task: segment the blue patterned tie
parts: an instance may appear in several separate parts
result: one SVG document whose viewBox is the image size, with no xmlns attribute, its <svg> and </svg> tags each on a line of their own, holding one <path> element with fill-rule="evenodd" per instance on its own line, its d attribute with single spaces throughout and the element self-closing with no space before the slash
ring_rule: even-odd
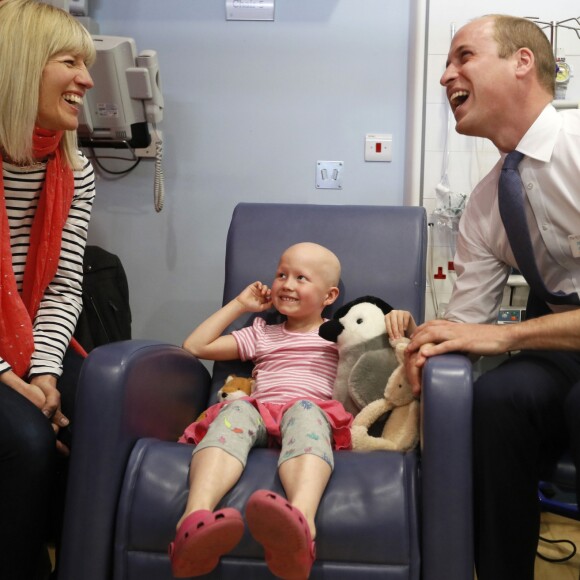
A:
<svg viewBox="0 0 580 580">
<path fill-rule="evenodd" d="M 517 151 L 512 151 L 505 157 L 499 180 L 499 195 L 498 200 L 500 213 L 518 268 L 528 283 L 532 291 L 540 298 L 546 302 L 557 305 L 567 304 L 580 305 L 578 293 L 566 294 L 561 291 L 553 293 L 547 289 L 538 270 L 533 251 L 525 210 L 525 198 L 521 178 L 518 170 L 518 166 L 524 155 Z"/>
</svg>

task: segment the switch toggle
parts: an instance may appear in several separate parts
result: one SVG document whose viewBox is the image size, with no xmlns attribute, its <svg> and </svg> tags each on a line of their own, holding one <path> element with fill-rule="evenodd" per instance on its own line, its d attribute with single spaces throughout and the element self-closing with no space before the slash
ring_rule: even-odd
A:
<svg viewBox="0 0 580 580">
<path fill-rule="evenodd" d="M 392 134 L 367 134 L 365 140 L 365 161 L 392 161 Z"/>
</svg>

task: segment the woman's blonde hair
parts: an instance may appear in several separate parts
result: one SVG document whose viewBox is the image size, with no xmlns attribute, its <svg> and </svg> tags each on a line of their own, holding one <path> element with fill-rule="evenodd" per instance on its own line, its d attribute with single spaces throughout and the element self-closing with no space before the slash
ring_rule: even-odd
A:
<svg viewBox="0 0 580 580">
<path fill-rule="evenodd" d="M 35 161 L 32 151 L 32 137 L 38 112 L 40 87 L 43 71 L 48 61 L 57 54 L 65 52 L 82 58 L 88 67 L 93 64 L 96 56 L 93 40 L 88 31 L 70 14 L 51 5 L 34 0 L 1 0 L 0 8 L 0 146 L 9 158 L 18 163 L 31 163 Z M 65 131 L 60 145 L 63 155 L 73 169 L 81 168 L 81 160 L 78 155 L 76 131 Z"/>
</svg>

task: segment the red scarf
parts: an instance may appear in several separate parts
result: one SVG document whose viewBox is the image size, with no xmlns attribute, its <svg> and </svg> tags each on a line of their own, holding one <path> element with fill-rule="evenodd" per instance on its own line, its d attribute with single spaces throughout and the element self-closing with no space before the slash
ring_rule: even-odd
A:
<svg viewBox="0 0 580 580">
<path fill-rule="evenodd" d="M 41 159 L 48 156 L 46 175 L 31 229 L 29 249 L 24 274 L 22 296 L 18 293 L 12 262 L 9 225 L 6 207 L 2 169 L 2 162 L 0 157 L 0 356 L 11 365 L 13 371 L 23 378 L 28 370 L 34 349 L 33 321 L 45 291 L 56 274 L 61 250 L 62 234 L 70 209 L 74 192 L 74 176 L 71 168 L 62 161 L 59 145 L 63 132 L 49 131 L 36 127 L 33 136 L 33 150 L 35 157 Z"/>
</svg>

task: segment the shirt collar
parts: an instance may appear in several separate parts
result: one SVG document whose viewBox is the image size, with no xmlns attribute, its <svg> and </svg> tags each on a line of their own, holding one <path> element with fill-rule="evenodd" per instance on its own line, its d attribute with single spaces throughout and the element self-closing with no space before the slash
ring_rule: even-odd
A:
<svg viewBox="0 0 580 580">
<path fill-rule="evenodd" d="M 556 141 L 559 132 L 562 126 L 562 117 L 552 105 L 548 104 L 528 130 L 518 144 L 516 149 L 528 157 L 544 162 L 548 162 L 550 160 Z"/>
</svg>

